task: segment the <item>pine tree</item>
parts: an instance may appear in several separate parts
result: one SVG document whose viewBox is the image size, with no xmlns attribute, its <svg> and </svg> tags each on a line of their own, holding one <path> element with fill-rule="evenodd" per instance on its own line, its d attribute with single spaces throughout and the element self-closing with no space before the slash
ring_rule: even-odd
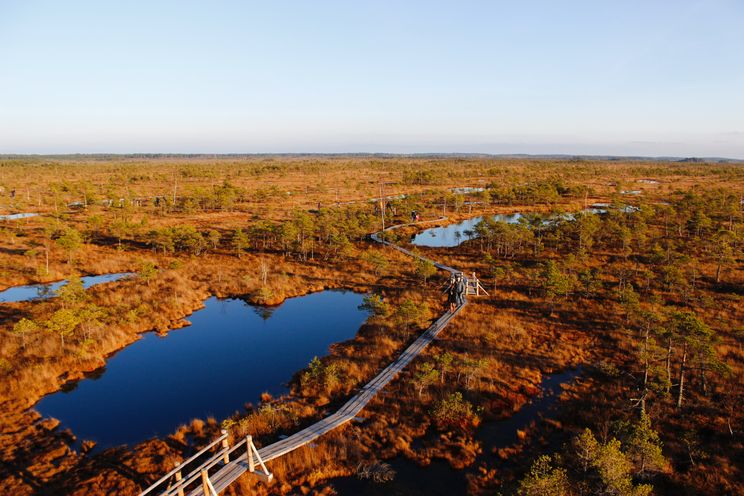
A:
<svg viewBox="0 0 744 496">
<path fill-rule="evenodd" d="M 21 337 L 23 349 L 26 345 L 26 335 L 37 331 L 39 327 L 37 323 L 27 318 L 23 318 L 15 324 L 13 328 L 13 333 Z"/>
<path fill-rule="evenodd" d="M 439 376 L 438 371 L 434 368 L 434 364 L 430 362 L 427 362 L 420 365 L 414 375 L 413 382 L 417 389 L 419 399 L 422 395 L 424 389 L 435 382 Z"/>
<path fill-rule="evenodd" d="M 247 235 L 241 228 L 237 228 L 234 232 L 232 238 L 232 247 L 235 251 L 238 258 L 241 258 L 243 252 L 248 248 L 249 244 L 249 239 Z"/>
<path fill-rule="evenodd" d="M 548 455 L 542 455 L 535 461 L 526 477 L 520 482 L 517 494 L 520 496 L 565 496 L 572 494 L 570 487 L 567 471 L 559 466 L 554 461 L 552 457 Z"/>
<path fill-rule="evenodd" d="M 88 300 L 88 296 L 85 289 L 81 278 L 77 275 L 74 275 L 69 278 L 67 283 L 57 290 L 56 294 L 60 299 L 65 307 L 68 308 L 76 306 Z"/>
<path fill-rule="evenodd" d="M 639 476 L 645 476 L 648 472 L 661 470 L 666 466 L 666 461 L 662 453 L 662 445 L 657 432 L 652 429 L 650 417 L 645 412 L 641 412 L 641 417 L 633 426 L 626 443 L 627 447 L 626 451 L 631 460 L 635 463 L 636 468 L 635 473 Z"/>
</svg>

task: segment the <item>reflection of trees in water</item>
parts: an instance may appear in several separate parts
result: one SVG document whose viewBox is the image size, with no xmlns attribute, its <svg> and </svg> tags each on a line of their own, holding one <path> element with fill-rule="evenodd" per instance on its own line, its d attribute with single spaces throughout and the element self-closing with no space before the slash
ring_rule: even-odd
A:
<svg viewBox="0 0 744 496">
<path fill-rule="evenodd" d="M 75 380 L 77 381 L 73 381 L 65 383 L 59 389 L 63 392 L 68 393 L 75 390 L 77 388 L 79 381 Z"/>
<path fill-rule="evenodd" d="M 40 285 L 36 287 L 37 298 L 46 298 L 50 297 L 56 292 L 52 289 L 52 285 Z"/>
<path fill-rule="evenodd" d="M 101 378 L 104 374 L 106 372 L 106 368 L 105 366 L 97 369 L 93 371 L 86 375 L 86 379 L 87 378 L 94 380 L 97 380 Z"/>
<path fill-rule="evenodd" d="M 107 369 L 103 366 L 91 372 L 85 374 L 85 379 L 96 380 L 100 379 L 105 373 Z M 76 390 L 79 385 L 81 381 L 79 380 L 75 380 L 63 384 L 60 388 L 61 391 L 68 393 Z"/>
<path fill-rule="evenodd" d="M 261 318 L 265 321 L 271 318 L 271 317 L 278 307 L 275 306 L 273 307 L 253 305 L 246 303 L 246 306 L 252 308 L 255 313 Z"/>
</svg>

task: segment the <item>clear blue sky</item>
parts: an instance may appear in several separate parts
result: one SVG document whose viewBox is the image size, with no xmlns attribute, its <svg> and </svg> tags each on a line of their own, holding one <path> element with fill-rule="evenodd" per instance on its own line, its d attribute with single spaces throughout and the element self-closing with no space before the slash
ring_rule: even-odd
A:
<svg viewBox="0 0 744 496">
<path fill-rule="evenodd" d="M 0 0 L 0 153 L 135 152 L 449 152 L 623 154 L 744 157 L 744 0 L 507 1 L 230 1 L 64 1 Z"/>
</svg>

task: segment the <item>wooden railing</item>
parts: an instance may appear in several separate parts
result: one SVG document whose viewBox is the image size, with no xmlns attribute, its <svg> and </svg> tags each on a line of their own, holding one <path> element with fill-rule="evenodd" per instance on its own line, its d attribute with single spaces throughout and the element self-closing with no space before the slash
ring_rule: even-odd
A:
<svg viewBox="0 0 744 496">
<path fill-rule="evenodd" d="M 213 448 L 218 444 L 222 444 L 222 450 L 224 450 L 226 445 L 228 436 L 227 431 L 223 430 L 221 432 L 221 436 L 216 439 L 184 462 L 177 463 L 174 469 L 169 472 L 145 490 L 138 496 L 144 496 L 154 491 L 167 482 L 170 484 L 174 478 L 178 486 L 181 484 L 183 479 L 182 474 L 183 469 L 197 460 Z"/>
<path fill-rule="evenodd" d="M 249 472 L 253 473 L 268 483 L 273 479 L 273 475 L 269 472 L 253 442 L 252 436 L 248 436 L 233 446 L 229 446 L 227 431 L 222 430 L 220 436 L 204 448 L 184 462 L 176 463 L 175 468 L 138 495 L 145 496 L 151 493 L 160 496 L 184 496 L 200 488 L 204 495 L 217 496 L 217 492 L 212 483 L 209 472 L 216 467 L 221 468 L 229 464 L 234 453 L 242 448 L 240 455 L 246 457 L 249 467 Z M 201 458 L 219 444 L 220 449 L 210 454 L 207 459 L 203 460 L 184 477 L 183 472 L 187 467 Z M 262 470 L 257 470 L 257 465 Z"/>
</svg>

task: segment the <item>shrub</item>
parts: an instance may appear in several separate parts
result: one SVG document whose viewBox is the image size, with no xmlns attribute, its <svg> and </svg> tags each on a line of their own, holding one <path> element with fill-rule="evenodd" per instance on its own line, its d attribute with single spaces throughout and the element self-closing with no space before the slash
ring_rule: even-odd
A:
<svg viewBox="0 0 744 496">
<path fill-rule="evenodd" d="M 371 462 L 360 462 L 356 470 L 356 476 L 360 479 L 367 479 L 372 480 L 377 483 L 382 483 L 391 481 L 395 478 L 396 472 L 389 464 L 382 462 L 375 461 Z"/>
<path fill-rule="evenodd" d="M 517 494 L 520 496 L 563 496 L 571 493 L 567 471 L 559 466 L 554 466 L 552 457 L 545 455 L 541 455 L 533 464 L 528 475 L 520 482 Z"/>
<path fill-rule="evenodd" d="M 416 276 L 420 278 L 426 286 L 427 280 L 435 274 L 437 270 L 433 263 L 429 260 L 421 259 L 417 259 L 415 267 L 415 272 Z"/>
<path fill-rule="evenodd" d="M 359 307 L 360 310 L 368 311 L 375 317 L 386 317 L 390 312 L 389 306 L 380 295 L 372 294 L 373 295 L 368 295 L 363 298 L 363 303 Z"/>
<path fill-rule="evenodd" d="M 432 414 L 439 428 L 445 428 L 454 427 L 463 429 L 470 425 L 477 423 L 478 418 L 471 403 L 463 399 L 462 393 L 458 391 L 450 394 L 438 402 L 432 411 Z"/>
<path fill-rule="evenodd" d="M 339 365 L 333 361 L 325 364 L 316 356 L 310 362 L 307 370 L 300 376 L 300 383 L 303 388 L 308 388 L 318 389 L 327 393 L 331 392 L 341 383 L 341 371 Z"/>
</svg>

